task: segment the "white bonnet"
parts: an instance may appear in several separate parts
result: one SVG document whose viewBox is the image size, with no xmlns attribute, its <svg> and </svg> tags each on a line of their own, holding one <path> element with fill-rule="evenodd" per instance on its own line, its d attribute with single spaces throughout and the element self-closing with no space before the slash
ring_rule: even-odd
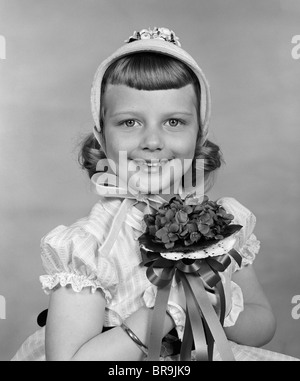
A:
<svg viewBox="0 0 300 381">
<path fill-rule="evenodd" d="M 93 117 L 97 131 L 101 131 L 100 123 L 101 85 L 103 77 L 108 67 L 116 60 L 129 54 L 137 52 L 156 52 L 176 58 L 186 64 L 196 75 L 199 80 L 201 92 L 200 118 L 202 129 L 202 144 L 207 140 L 208 132 L 208 127 L 211 110 L 211 102 L 209 86 L 204 74 L 194 59 L 186 51 L 182 49 L 177 37 L 174 32 L 166 28 L 154 28 L 153 30 L 149 30 L 144 29 L 139 32 L 134 32 L 134 35 L 127 40 L 126 44 L 121 47 L 100 64 L 95 74 L 91 91 L 91 107 Z"/>
</svg>

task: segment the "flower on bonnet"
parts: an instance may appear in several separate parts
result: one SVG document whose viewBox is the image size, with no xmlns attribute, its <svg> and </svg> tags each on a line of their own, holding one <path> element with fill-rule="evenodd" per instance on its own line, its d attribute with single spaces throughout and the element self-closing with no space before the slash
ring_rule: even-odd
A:
<svg viewBox="0 0 300 381">
<path fill-rule="evenodd" d="M 229 225 L 234 218 L 233 215 L 227 213 L 223 207 L 215 202 L 209 200 L 205 195 L 201 204 L 197 199 L 187 198 L 183 201 L 178 195 L 162 205 L 160 207 L 155 215 L 145 215 L 144 219 L 147 226 L 147 233 L 153 237 L 153 242 L 164 244 L 165 248 L 169 249 L 173 248 L 176 242 L 187 247 L 201 240 L 209 240 L 213 239 L 220 240 L 224 238 L 222 234 L 225 227 Z"/>
<path fill-rule="evenodd" d="M 143 29 L 139 32 L 135 31 L 134 32 L 132 36 L 127 40 L 124 41 L 128 43 L 138 40 L 151 39 L 159 39 L 164 40 L 168 42 L 170 42 L 180 47 L 181 45 L 178 38 L 173 31 L 163 27 L 159 28 L 155 27 L 152 31 L 149 27 L 149 29 Z"/>
</svg>

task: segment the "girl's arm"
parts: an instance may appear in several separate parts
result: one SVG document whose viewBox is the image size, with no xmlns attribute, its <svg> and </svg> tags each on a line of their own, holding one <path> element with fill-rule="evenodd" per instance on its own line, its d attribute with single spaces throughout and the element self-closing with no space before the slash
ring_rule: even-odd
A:
<svg viewBox="0 0 300 381">
<path fill-rule="evenodd" d="M 79 293 L 73 291 L 71 287 L 60 287 L 51 294 L 46 327 L 46 357 L 47 361 L 68 361 L 72 360 L 91 361 L 134 361 L 143 359 L 143 353 L 127 334 L 119 327 L 113 328 L 103 333 L 102 332 L 106 302 L 104 297 L 101 292 L 91 293 L 89 288 L 85 288 Z M 126 320 L 126 324 L 146 346 L 148 344 L 149 324 L 151 321 L 152 310 L 146 307 L 143 307 L 134 313 Z M 173 320 L 166 314 L 164 329 L 164 335 L 168 333 L 174 326 Z"/>
<path fill-rule="evenodd" d="M 248 265 L 233 274 L 232 280 L 240 286 L 243 292 L 244 304 L 244 309 L 240 314 L 234 326 L 225 328 L 225 331 L 228 338 L 233 341 L 240 344 L 259 347 L 268 343 L 273 337 L 275 332 L 276 326 L 275 318 L 270 305 L 257 279 L 252 265 Z"/>
</svg>

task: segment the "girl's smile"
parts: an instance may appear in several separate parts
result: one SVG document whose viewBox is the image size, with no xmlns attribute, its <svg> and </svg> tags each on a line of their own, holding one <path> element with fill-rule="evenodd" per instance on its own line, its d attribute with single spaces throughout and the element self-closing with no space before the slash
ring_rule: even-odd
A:
<svg viewBox="0 0 300 381">
<path fill-rule="evenodd" d="M 131 181 L 131 186 L 137 186 L 142 193 L 158 193 L 172 184 L 175 188 L 180 183 L 183 175 L 191 168 L 183 163 L 185 159 L 193 159 L 199 130 L 197 100 L 193 85 L 188 85 L 179 89 L 157 90 L 139 90 L 123 85 L 108 85 L 104 95 L 104 132 L 105 149 L 107 157 L 115 162 L 118 177 L 127 183 L 127 179 Z M 122 151 L 127 153 L 127 162 L 119 163 L 119 155 Z M 137 168 L 139 171 L 137 179 L 136 174 Z M 134 182 L 138 180 L 138 185 Z"/>
<path fill-rule="evenodd" d="M 169 160 L 168 159 L 156 160 L 147 161 L 142 159 L 134 159 L 134 164 L 139 167 L 141 171 L 151 174 L 158 173 L 163 166 L 168 163 Z"/>
</svg>

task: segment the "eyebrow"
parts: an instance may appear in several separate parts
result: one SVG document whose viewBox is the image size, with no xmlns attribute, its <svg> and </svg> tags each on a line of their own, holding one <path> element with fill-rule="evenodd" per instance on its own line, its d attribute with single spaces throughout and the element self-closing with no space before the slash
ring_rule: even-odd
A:
<svg viewBox="0 0 300 381">
<path fill-rule="evenodd" d="M 127 110 L 129 111 L 124 111 L 116 112 L 112 114 L 111 113 L 111 117 L 119 116 L 121 115 L 132 114 L 137 113 L 136 111 L 132 110 Z"/>
<path fill-rule="evenodd" d="M 174 110 L 175 111 L 166 112 L 165 115 L 182 115 L 189 116 L 193 116 L 195 115 L 191 112 L 186 111 L 182 111 Z M 111 117 L 114 117 L 122 115 L 135 114 L 141 114 L 137 111 L 133 110 L 130 110 L 126 111 L 122 111 L 111 114 Z"/>
</svg>

